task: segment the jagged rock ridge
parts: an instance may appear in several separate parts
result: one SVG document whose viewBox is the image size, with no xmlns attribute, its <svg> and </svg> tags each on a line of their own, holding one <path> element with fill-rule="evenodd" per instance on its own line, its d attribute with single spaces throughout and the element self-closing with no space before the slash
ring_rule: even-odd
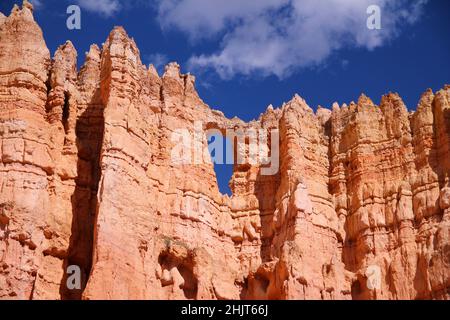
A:
<svg viewBox="0 0 450 320">
<path fill-rule="evenodd" d="M 398 94 L 387 94 L 376 107 L 369 98 L 362 96 L 357 103 L 314 111 L 298 95 L 279 109 L 270 108 L 257 120 L 247 123 L 235 118 L 231 120 L 204 104 L 195 91 L 193 75 L 181 75 L 178 64 L 169 64 L 162 78 L 151 65 L 148 69 L 141 63 L 138 48 L 122 28 L 114 28 L 101 49 L 92 45 L 81 70 L 77 71 L 77 53 L 70 41 L 59 47 L 52 60 L 40 29 L 33 19 L 32 6 L 26 2 L 22 9 L 15 7 L 7 18 L 0 14 L 0 187 L 0 299 L 379 299 L 450 299 L 450 87 L 423 95 L 415 112 L 409 113 Z M 219 193 L 212 163 L 175 166 L 171 160 L 172 133 L 179 129 L 194 131 L 196 121 L 222 131 L 229 128 L 279 129 L 280 169 L 276 175 L 263 176 L 258 165 L 236 165 L 231 182 L 232 198 Z M 66 286 L 66 267 L 77 264 L 82 270 L 82 290 L 69 290 Z M 381 271 L 380 288 L 369 289 L 367 269 L 375 264 Z"/>
</svg>

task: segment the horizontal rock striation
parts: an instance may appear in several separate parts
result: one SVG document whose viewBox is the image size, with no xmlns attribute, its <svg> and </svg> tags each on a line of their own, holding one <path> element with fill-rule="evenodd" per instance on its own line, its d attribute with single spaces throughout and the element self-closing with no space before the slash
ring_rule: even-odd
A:
<svg viewBox="0 0 450 320">
<path fill-rule="evenodd" d="M 33 19 L 32 6 L 25 1 L 23 8 L 14 7 L 9 16 L 0 16 L 0 299 L 450 299 L 450 85 L 435 93 L 430 90 L 423 94 L 415 112 L 409 112 L 399 96 L 391 93 L 383 97 L 378 107 L 363 94 L 357 103 L 313 111 L 299 95 L 276 110 L 271 106 L 256 120 L 246 123 L 236 118 L 228 119 L 220 112 L 209 108 L 196 93 L 194 76 L 181 74 L 178 64 L 170 63 L 161 78 L 153 66 L 147 67 L 142 64 L 137 46 L 121 27 L 116 27 L 101 48 L 92 45 L 81 69 L 77 71 L 77 52 L 69 41 L 60 47 L 51 59 L 40 28 Z M 219 191 L 210 153 L 200 149 L 204 162 L 180 163 L 174 162 L 173 153 L 180 131 L 196 137 L 204 144 L 207 129 L 224 133 L 228 130 L 279 132 L 278 136 L 262 140 L 262 148 L 276 154 L 279 170 L 269 175 L 264 174 L 265 165 L 248 162 L 236 164 L 230 184 L 233 196 L 222 195 Z M 81 269 L 80 289 L 69 289 L 67 267 L 74 265 Z"/>
</svg>

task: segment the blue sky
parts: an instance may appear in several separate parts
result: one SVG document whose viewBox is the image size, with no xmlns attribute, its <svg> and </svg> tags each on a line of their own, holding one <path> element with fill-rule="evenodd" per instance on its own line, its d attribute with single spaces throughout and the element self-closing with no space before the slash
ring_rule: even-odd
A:
<svg viewBox="0 0 450 320">
<path fill-rule="evenodd" d="M 305 0 L 87 0 L 35 0 L 35 18 L 43 30 L 45 39 L 52 54 L 59 45 L 70 39 L 78 50 L 80 66 L 84 61 L 84 53 L 92 43 L 102 44 L 114 25 L 122 25 L 135 40 L 140 50 L 143 63 L 157 63 L 161 71 L 165 62 L 178 61 L 184 73 L 190 71 L 196 75 L 199 94 L 208 105 L 222 111 L 229 117 L 237 116 L 247 121 L 258 117 L 270 103 L 277 107 L 297 93 L 314 109 L 318 104 L 329 108 L 333 102 L 347 103 L 358 98 L 363 92 L 378 103 L 382 95 L 390 91 L 399 93 L 410 110 L 414 110 L 421 94 L 428 88 L 438 90 L 450 81 L 450 0 L 331 0 L 325 1 Z M 81 30 L 67 30 L 66 25 L 66 8 L 71 4 L 78 4 L 81 9 Z M 376 3 L 381 9 L 381 30 L 368 30 L 366 7 Z M 230 174 L 229 169 L 218 171 L 220 188 L 224 191 Z M 0 11 L 7 14 L 17 1 L 1 0 Z"/>
</svg>

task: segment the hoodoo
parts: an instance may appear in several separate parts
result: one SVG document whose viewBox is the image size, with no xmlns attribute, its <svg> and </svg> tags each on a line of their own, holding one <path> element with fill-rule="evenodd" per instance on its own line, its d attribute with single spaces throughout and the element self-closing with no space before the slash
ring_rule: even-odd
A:
<svg viewBox="0 0 450 320">
<path fill-rule="evenodd" d="M 163 75 L 143 65 L 135 43 L 120 26 L 112 30 L 102 48 L 92 45 L 81 68 L 77 70 L 78 53 L 70 41 L 60 46 L 51 58 L 40 28 L 34 20 L 31 5 L 27 4 L 0 19 L 0 299 L 450 299 L 450 85 L 437 92 L 425 91 L 414 113 L 409 111 L 397 94 L 386 94 L 378 106 L 364 95 L 355 103 L 314 111 L 297 95 L 280 108 L 270 107 L 256 120 L 247 123 L 236 118 L 228 119 L 220 112 L 210 109 L 197 94 L 193 76 L 181 74 L 177 63 L 168 64 Z M 171 156 L 174 146 L 173 133 L 180 129 L 194 135 L 195 122 L 203 124 L 202 129 L 259 130 L 278 130 L 279 170 L 269 174 L 262 174 L 263 166 L 252 163 L 236 165 L 230 184 L 232 196 L 222 195 L 218 189 L 213 164 L 207 161 L 199 164 L 176 164 Z M 78 265 L 81 287 L 74 289 L 67 287 L 68 267 Z M 274 151 L 269 137 L 262 147 Z"/>
</svg>

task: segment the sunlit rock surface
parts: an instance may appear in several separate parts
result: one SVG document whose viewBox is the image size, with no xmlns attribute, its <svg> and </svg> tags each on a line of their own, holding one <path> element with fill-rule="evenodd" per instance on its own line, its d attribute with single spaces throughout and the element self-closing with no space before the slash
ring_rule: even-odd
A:
<svg viewBox="0 0 450 320">
<path fill-rule="evenodd" d="M 209 108 L 199 97 L 194 87 L 195 77 L 181 74 L 178 64 L 169 64 L 161 78 L 153 66 L 143 66 L 136 43 L 119 26 L 113 30 L 101 48 L 93 45 L 85 56 L 82 68 L 77 70 L 77 53 L 70 41 L 59 47 L 51 60 L 40 28 L 33 19 L 31 4 L 25 4 L 22 9 L 15 7 L 9 16 L 0 16 L 0 299 L 450 299 L 450 87 L 423 94 L 415 112 L 409 112 L 397 94 L 386 94 L 378 107 L 364 95 L 355 103 L 314 111 L 298 95 L 280 108 L 269 107 L 257 120 L 247 123 L 236 118 L 228 119 L 220 112 Z M 234 196 L 221 195 L 209 154 L 205 151 L 201 163 L 180 164 L 173 161 L 174 134 L 183 130 L 194 135 L 200 122 L 200 129 L 233 130 L 259 129 L 279 132 L 278 172 L 269 176 L 262 174 L 263 166 L 250 163 L 236 165 L 230 186 Z M 70 290 L 66 285 L 68 265 L 77 265 L 81 271 L 81 290 Z M 374 266 L 380 271 L 375 287 L 369 283 Z M 268 139 L 262 147 L 274 152 Z"/>
</svg>

